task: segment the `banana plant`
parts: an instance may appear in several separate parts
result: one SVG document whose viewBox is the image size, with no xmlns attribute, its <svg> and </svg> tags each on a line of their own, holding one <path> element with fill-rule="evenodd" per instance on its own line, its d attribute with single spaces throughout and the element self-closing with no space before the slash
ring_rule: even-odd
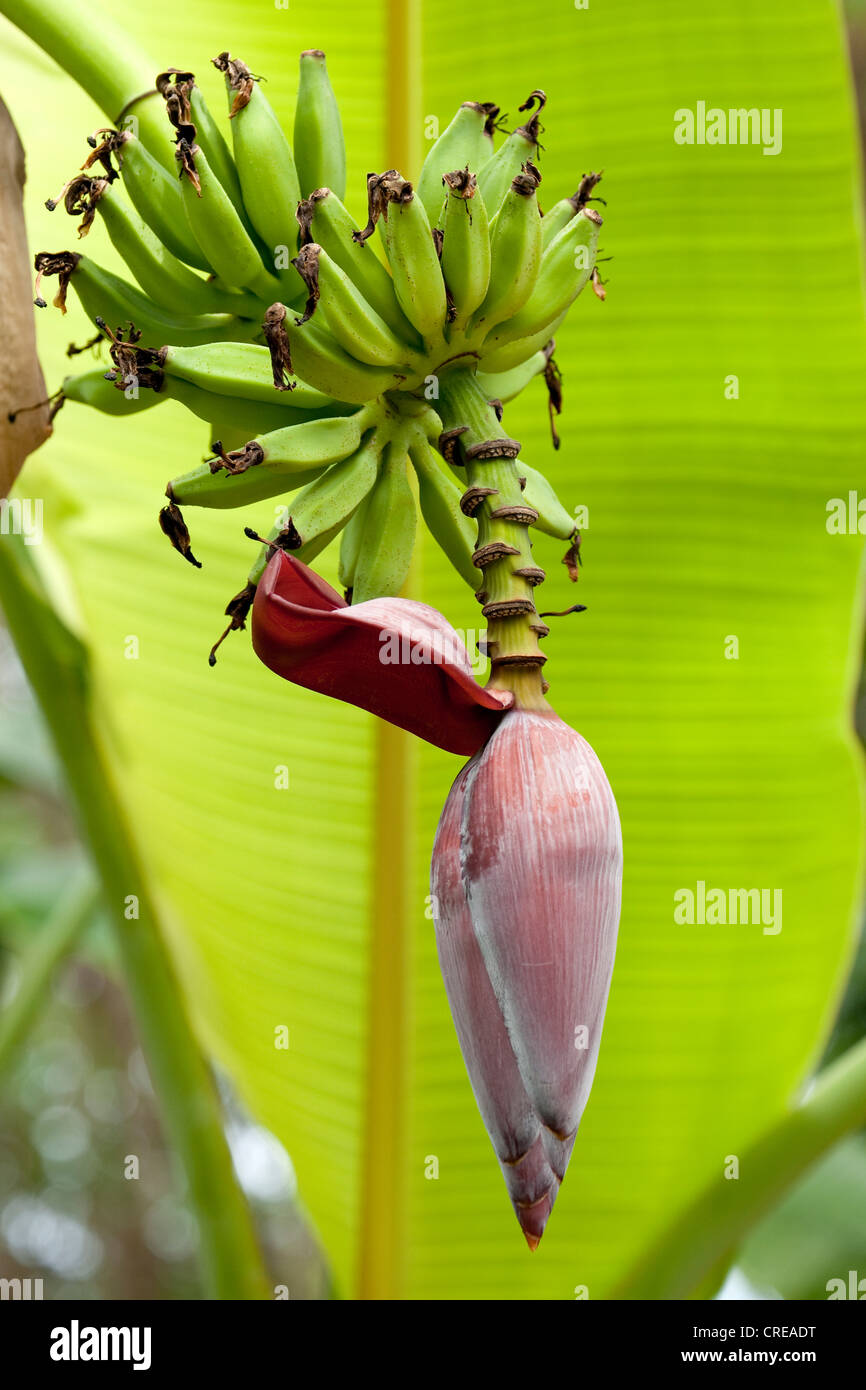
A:
<svg viewBox="0 0 866 1390">
<path fill-rule="evenodd" d="M 244 62 L 223 51 L 212 64 L 225 75 L 234 158 L 197 91 L 193 74 L 173 67 L 154 79 L 175 137 L 180 193 L 174 188 L 173 243 L 163 250 L 153 304 L 77 253 L 37 253 L 37 306 L 44 276 L 60 277 L 55 304 L 64 312 L 70 282 L 110 345 L 115 390 L 162 392 L 166 377 L 201 395 L 237 435 L 242 419 L 260 417 L 262 431 L 235 449 L 215 439 L 213 458 L 168 483 L 160 525 L 182 557 L 199 569 L 181 507 L 234 508 L 295 494 L 227 611 L 228 631 L 243 627 L 254 603 L 253 647 L 265 663 L 288 679 L 359 704 L 453 752 L 475 753 L 447 801 L 433 855 L 432 894 L 440 959 L 466 1064 L 518 1221 L 531 1248 L 536 1250 L 562 1183 L 594 1075 L 614 957 L 621 896 L 622 842 L 616 803 L 597 757 L 550 707 L 541 640 L 548 635 L 533 596 L 546 574 L 533 558 L 530 526 L 569 541 L 568 572 L 576 580 L 580 538 L 574 519 L 500 424 L 505 406 L 538 371 L 558 390 L 551 334 L 594 276 L 601 215 L 589 205 L 597 173 L 555 207 L 557 230 L 543 243 L 537 160 L 545 92 L 534 89 L 519 110 L 532 113 L 494 151 L 495 105 L 466 101 L 425 158 L 418 186 L 442 201 L 432 227 L 421 195 L 395 168 L 366 177 L 367 225 L 355 228 L 341 201 L 346 163 L 342 127 L 322 50 L 302 51 L 295 129 L 301 172 L 258 79 Z M 106 177 L 73 176 L 58 199 L 87 232 L 113 181 L 125 180 L 135 210 L 108 218 L 132 270 L 157 259 L 153 242 L 167 215 L 167 182 L 139 140 L 123 128 L 97 131 L 83 168 L 100 165 Z M 457 705 L 444 677 L 465 676 L 470 659 L 442 620 L 447 654 L 436 653 L 417 603 L 376 603 L 400 593 L 408 576 L 417 533 L 409 464 L 416 469 L 423 519 L 482 606 L 491 674 L 486 693 L 459 678 Z M 219 292 L 260 298 L 269 367 L 256 344 L 223 339 L 250 335 L 246 318 L 230 319 L 219 341 L 195 343 L 223 327 L 218 315 L 184 317 L 178 287 L 202 263 Z M 303 567 L 340 533 L 343 577 L 352 614 Z M 283 392 L 306 418 L 269 431 L 266 414 Z M 411 651 L 407 681 L 381 661 L 385 636 Z M 325 606 L 340 640 L 325 658 L 310 611 Z M 142 343 L 168 313 L 178 322 L 176 341 L 164 347 Z M 358 682 L 356 633 L 373 651 Z M 387 266 L 365 246 L 379 225 Z M 532 925 L 519 927 L 526 900 L 537 902 Z M 307 299 L 298 315 L 283 300 L 296 301 L 300 284 Z M 305 643 L 314 649 L 300 676 L 298 656 Z M 416 711 L 427 707 L 430 728 L 422 729 Z M 127 327 L 108 325 L 122 309 Z M 63 395 L 86 393 L 72 382 Z M 472 701 L 487 711 L 480 725 Z"/>
<path fill-rule="evenodd" d="M 587 420 L 549 468 L 568 507 L 514 437 L 544 447 L 519 397 L 541 375 L 551 420 L 563 401 L 550 335 L 569 332 L 566 310 L 588 284 L 601 299 L 597 175 L 556 166 L 552 139 L 540 150 L 541 113 L 553 128 L 556 81 L 534 88 L 496 152 L 497 105 L 432 85 L 458 112 L 422 161 L 419 122 L 407 105 L 397 115 L 410 134 L 396 136 L 366 183 L 361 217 L 342 204 L 358 171 L 346 163 L 321 49 L 303 52 L 293 154 L 252 70 L 223 49 L 215 64 L 226 80 L 232 157 L 187 68 L 159 74 L 137 137 L 121 121 L 141 85 L 122 88 L 122 62 L 102 93 L 82 36 L 65 43 L 60 24 L 19 3 L 4 7 L 102 101 L 113 127 L 95 134 L 85 188 L 70 182 L 60 199 L 89 226 L 122 184 L 165 255 L 146 257 L 147 235 L 113 239 L 140 289 L 72 252 L 46 253 L 38 268 L 73 286 L 111 351 L 111 381 L 99 384 L 90 372 L 62 392 L 119 415 L 118 400 L 130 400 L 130 431 L 161 426 L 140 404 L 175 399 L 212 425 L 210 458 L 171 480 L 160 523 L 183 556 L 223 577 L 238 551 L 208 511 L 278 501 L 277 521 L 227 613 L 235 630 L 252 615 L 253 649 L 289 681 L 374 711 L 449 751 L 477 754 L 455 784 L 439 826 L 430 909 L 466 1065 L 526 1237 L 535 1248 L 557 1191 L 595 1068 L 618 918 L 620 848 L 618 814 L 604 773 L 588 746 L 549 710 L 540 641 L 549 635 L 535 600 L 544 535 L 568 543 L 561 583 L 577 577 L 579 554 L 572 469 L 578 466 L 611 508 L 612 492 L 586 444 Z M 366 1092 L 351 1061 L 344 1156 L 361 1176 L 348 1241 L 332 1208 L 341 1160 L 317 1173 L 312 1097 L 342 1074 L 323 1019 L 305 1018 L 295 1092 L 277 1106 L 343 1277 L 357 1258 L 362 1293 L 427 1289 L 408 1213 L 431 1208 L 408 1163 L 412 1136 L 435 1154 L 430 1101 L 416 1096 L 405 1114 L 411 862 L 404 827 L 412 763 L 419 758 L 428 790 L 448 774 L 386 729 L 376 735 L 379 788 L 374 831 L 389 863 L 372 877 L 368 1011 L 355 1056 L 366 1056 Z M 427 596 L 446 609 L 470 579 L 481 607 L 492 678 L 485 689 L 469 677 L 469 658 L 446 623 L 435 631 L 449 654 L 443 662 L 418 662 L 423 681 L 374 680 L 373 624 L 413 646 L 431 638 L 414 603 L 397 595 L 411 581 L 417 491 L 422 517 L 455 572 L 448 580 L 423 540 Z M 552 635 L 561 673 L 556 704 L 576 723 L 578 685 L 585 701 L 580 727 L 606 729 L 605 761 L 627 787 L 625 753 L 640 747 L 627 721 L 614 732 L 601 715 L 599 676 Z M 622 358 L 600 316 L 567 351 L 586 401 L 613 400 Z M 752 1139 L 771 1095 L 780 1106 L 803 1069 L 809 1048 L 790 1035 L 760 1094 L 739 1083 L 735 1141 Z M 619 1225 L 615 1252 L 593 1215 L 593 1290 L 631 1261 L 650 1234 L 656 1191 L 647 1180 L 639 1220 Z M 838 886 L 837 952 L 813 977 L 813 1038 L 840 977 L 853 885 L 853 836 Z M 544 1274 L 502 1265 L 511 1292 L 566 1287 L 573 1216 Z M 600 1120 L 609 1124 L 624 1096 L 622 1067 L 634 1050 L 620 1016 Z M 579 1209 L 589 1214 L 604 1209 L 605 1165 L 587 1138 Z M 314 711 L 255 685 L 247 697 L 261 732 L 283 722 L 285 709 Z M 621 484 L 635 440 L 611 420 L 595 444 Z M 496 1229 L 496 1205 L 483 1181 L 472 1182 L 473 1200 L 488 1203 L 460 1226 L 464 1255 L 479 1229 Z M 237 1070 L 262 1094 L 274 1072 L 260 1041 Z M 168 187 L 154 109 L 162 103 L 180 177 Z M 199 627 L 203 601 L 190 585 L 174 589 L 174 611 Z M 320 650 L 338 634 L 358 658 L 336 674 Z M 710 1179 L 713 1148 L 707 1136 L 698 1170 L 676 1199 L 683 1203 Z M 471 1116 L 448 1152 L 452 1174 L 475 1148 Z M 715 1076 L 709 1036 L 694 1024 L 688 1050 Z M 545 801 L 566 808 L 558 844 L 536 812 Z M 195 315 L 187 319 L 177 287 L 187 272 L 196 280 Z M 840 750 L 841 811 L 852 806 L 850 758 Z M 296 825 L 307 873 L 326 864 Z M 346 599 L 306 567 L 309 560 L 338 574 Z M 539 216 L 541 172 L 562 196 Z M 615 671 L 619 658 L 590 636 L 587 652 Z M 329 898 L 305 893 L 312 921 L 329 917 Z M 491 93 L 502 75 L 486 60 L 473 75 Z M 180 508 L 203 508 L 194 547 Z M 176 458 L 181 431 L 173 426 L 157 451 Z M 746 952 L 755 976 L 755 1022 L 764 963 Z M 395 31 L 387 70 L 406 70 Z M 160 235 L 158 207 L 169 210 L 175 242 Z M 548 984 L 525 980 L 532 962 L 549 970 Z M 157 259 L 170 278 L 142 283 Z M 221 297 L 212 314 L 199 312 L 210 289 Z M 708 1134 L 728 1146 L 721 1116 Z M 639 1106 L 645 1154 L 652 1127 Z M 622 1001 L 634 997 L 634 956 Z M 591 1041 L 582 1054 L 575 1035 L 585 1025 Z M 672 853 L 668 872 L 682 876 L 682 857 Z M 286 215 L 297 191 L 297 233 Z M 336 736 L 351 764 L 353 737 Z M 645 897 L 658 928 L 662 905 Z M 614 573 L 602 562 L 600 595 Z M 616 498 L 622 516 L 638 499 Z M 638 384 L 633 410 L 648 408 Z M 384 259 L 368 243 L 378 231 Z M 339 557 L 326 548 L 342 532 Z M 512 950 L 524 926 L 524 955 Z"/>
</svg>

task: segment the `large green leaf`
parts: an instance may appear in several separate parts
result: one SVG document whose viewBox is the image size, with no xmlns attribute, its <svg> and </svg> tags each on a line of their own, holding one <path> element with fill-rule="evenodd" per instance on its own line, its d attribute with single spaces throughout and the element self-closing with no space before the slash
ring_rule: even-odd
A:
<svg viewBox="0 0 866 1390">
<path fill-rule="evenodd" d="M 866 1141 L 859 1134 L 836 1147 L 753 1232 L 738 1258 L 738 1265 L 756 1286 L 776 1288 L 785 1299 L 826 1299 L 829 1293 L 851 1297 L 851 1288 L 863 1280 L 863 1257 L 866 1250 Z M 831 1279 L 843 1280 L 844 1293 L 838 1284 L 827 1286 Z M 866 1286 L 857 1295 L 861 1300 Z"/>
<path fill-rule="evenodd" d="M 498 100 L 511 114 L 537 84 L 549 92 L 542 189 L 547 207 L 603 165 L 610 289 L 606 304 L 582 299 L 558 344 L 567 402 L 561 452 L 551 450 L 540 384 L 505 416 L 529 457 L 552 476 L 568 506 L 587 505 L 582 617 L 552 621 L 548 668 L 555 705 L 598 749 L 620 803 L 627 860 L 621 940 L 598 1076 L 565 1186 L 539 1252 L 530 1258 L 520 1237 L 466 1079 L 444 997 L 426 908 L 426 863 L 439 810 L 458 761 L 420 745 L 401 763 L 401 741 L 361 714 L 289 688 L 256 664 L 243 637 L 233 637 L 212 671 L 205 655 L 250 559 L 242 524 L 267 525 L 269 509 L 189 517 L 205 569 L 195 573 L 169 552 L 154 523 L 164 480 L 201 457 L 203 432 L 170 404 L 124 425 L 67 407 L 18 489 L 45 498 L 47 532 L 63 551 L 94 647 L 96 681 L 110 704 L 128 801 L 174 917 L 174 946 L 205 1039 L 237 1079 L 254 1111 L 285 1140 L 342 1289 L 411 1297 L 572 1297 L 577 1284 L 602 1298 L 664 1226 L 779 1114 L 825 1038 L 850 955 L 862 827 L 860 768 L 850 730 L 861 540 L 827 534 L 825 504 L 861 483 L 866 415 L 854 125 L 838 18 L 830 0 L 796 0 L 769 13 L 741 0 L 716 8 L 617 0 L 587 8 L 441 0 L 423 8 L 423 89 L 412 129 L 433 113 L 444 123 L 461 99 Z M 288 121 L 298 48 L 324 46 L 346 121 L 356 212 L 366 171 L 403 159 L 401 55 L 388 47 L 390 5 L 331 3 L 307 10 L 190 3 L 181 44 L 168 0 L 127 18 L 160 64 L 195 67 L 218 110 L 223 98 L 205 62 L 226 45 L 269 78 L 269 96 Z M 70 244 L 70 229 L 40 207 L 74 167 L 97 112 L 21 37 L 4 25 L 0 83 L 28 150 L 33 249 Z M 674 111 L 696 104 L 782 109 L 783 151 L 673 143 Z M 782 890 L 783 929 L 676 925 L 673 893 L 696 885 Z M 464 629 L 479 625 L 478 608 L 426 545 L 415 589 Z M 45 375 L 57 381 L 66 340 L 89 332 L 78 310 L 40 320 Z M 555 543 L 539 540 L 547 608 L 573 603 Z M 384 947 L 406 900 L 405 952 Z M 274 1028 L 290 1027 L 289 1051 L 274 1048 Z M 389 1240 L 369 1221 L 388 1205 Z M 290 767 L 290 790 L 275 788 L 278 765 Z M 124 657 L 127 635 L 139 636 L 139 659 Z M 739 399 L 725 399 L 728 376 L 739 377 Z M 739 638 L 739 659 L 725 659 L 727 637 Z M 386 798 L 375 770 L 387 753 Z M 408 826 L 411 878 L 401 869 Z"/>
</svg>

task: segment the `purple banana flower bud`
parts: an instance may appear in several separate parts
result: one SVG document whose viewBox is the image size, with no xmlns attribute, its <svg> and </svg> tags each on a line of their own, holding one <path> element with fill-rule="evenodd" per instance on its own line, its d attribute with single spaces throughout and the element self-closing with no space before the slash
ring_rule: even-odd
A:
<svg viewBox="0 0 866 1390">
<path fill-rule="evenodd" d="M 440 964 L 463 1056 L 481 1114 L 499 1159 L 512 1204 L 531 1250 L 537 1247 L 562 1181 L 594 1076 L 614 959 L 621 898 L 622 844 L 617 806 L 602 766 L 589 744 L 551 711 L 507 711 L 485 745 L 460 772 L 450 792 L 437 831 L 432 860 L 432 895 Z"/>
</svg>

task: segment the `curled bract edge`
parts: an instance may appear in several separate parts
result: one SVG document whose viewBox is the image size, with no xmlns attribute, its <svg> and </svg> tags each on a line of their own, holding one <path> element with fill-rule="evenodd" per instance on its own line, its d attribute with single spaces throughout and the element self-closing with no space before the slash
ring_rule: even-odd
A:
<svg viewBox="0 0 866 1390">
<path fill-rule="evenodd" d="M 436 609 L 415 601 L 390 596 L 350 605 L 315 572 L 286 551 L 277 550 L 269 562 L 255 593 L 251 630 L 253 649 L 268 668 L 291 682 L 363 708 L 445 750 L 469 756 L 481 747 L 513 700 L 512 694 L 483 688 L 475 681 L 469 656 L 456 631 Z"/>
</svg>

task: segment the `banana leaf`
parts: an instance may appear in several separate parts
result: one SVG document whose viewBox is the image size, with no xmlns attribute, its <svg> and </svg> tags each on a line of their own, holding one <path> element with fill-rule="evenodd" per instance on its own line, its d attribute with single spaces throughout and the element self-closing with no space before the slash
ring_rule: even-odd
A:
<svg viewBox="0 0 866 1390">
<path fill-rule="evenodd" d="M 217 113 L 225 100 L 208 60 L 227 46 L 268 79 L 268 95 L 290 130 L 298 50 L 324 47 L 347 129 L 350 206 L 361 215 L 365 172 L 420 159 L 434 115 L 442 128 L 461 100 L 496 100 L 512 117 L 533 87 L 547 90 L 541 195 L 546 208 L 603 166 L 607 302 L 584 296 L 558 338 L 565 393 L 561 450 L 552 450 L 541 382 L 506 410 L 506 425 L 571 508 L 586 507 L 580 616 L 551 620 L 548 671 L 555 708 L 597 748 L 621 807 L 626 865 L 620 945 L 597 1078 L 563 1190 L 538 1254 L 530 1257 L 512 1215 L 463 1067 L 437 969 L 426 869 L 438 812 L 460 763 L 350 710 L 288 687 L 255 662 L 243 635 L 234 635 L 211 670 L 206 655 L 253 556 L 241 527 L 270 525 L 269 508 L 188 517 L 203 570 L 194 572 L 169 550 L 155 523 L 165 481 L 199 461 L 209 441 L 174 404 L 119 422 L 67 405 L 49 443 L 26 466 L 17 494 L 44 498 L 46 534 L 87 636 L 100 703 L 110 710 L 120 784 L 171 919 L 172 946 L 203 1040 L 234 1078 L 251 1109 L 290 1149 L 304 1200 L 345 1296 L 409 1298 L 605 1298 L 640 1260 L 642 1251 L 783 1111 L 825 1043 L 852 954 L 863 828 L 862 768 L 850 721 L 862 611 L 862 538 L 827 531 L 827 503 L 862 485 L 866 429 L 859 189 L 853 105 L 838 13 L 831 0 L 795 0 L 770 12 L 738 0 L 721 8 L 634 0 L 536 9 L 505 0 L 401 6 L 331 1 L 307 10 L 189 1 L 180 34 L 173 5 L 161 0 L 123 16 L 158 67 L 192 66 Z M 0 86 L 28 153 L 31 250 L 73 246 L 71 224 L 41 206 L 80 163 L 99 111 L 28 41 L 3 21 Z M 783 148 L 675 143 L 675 113 L 696 104 L 783 112 Z M 783 927 L 678 924 L 674 894 L 697 886 L 780 891 Z M 413 572 L 413 591 L 466 631 L 479 627 L 478 608 L 427 540 Z M 93 331 L 72 301 L 67 318 L 39 316 L 42 363 L 51 390 L 69 368 L 63 350 Z M 575 602 L 554 541 L 538 538 L 546 608 Z M 99 226 L 87 250 L 119 269 Z M 337 558 L 328 551 L 319 566 L 333 582 Z M 274 1047 L 277 1028 L 289 1029 L 289 1049 Z"/>
</svg>

